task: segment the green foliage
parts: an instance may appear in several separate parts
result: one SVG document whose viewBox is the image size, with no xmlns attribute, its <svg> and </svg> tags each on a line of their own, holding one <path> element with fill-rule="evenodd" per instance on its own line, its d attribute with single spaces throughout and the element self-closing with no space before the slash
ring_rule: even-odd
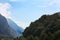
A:
<svg viewBox="0 0 60 40">
<path fill-rule="evenodd" d="M 59 14 L 60 12 L 56 13 L 52 15 L 44 15 L 40 18 L 34 22 L 32 22 L 28 28 L 27 27 L 23 33 L 24 38 L 26 38 L 28 40 L 60 40 L 60 15 Z"/>
<path fill-rule="evenodd" d="M 7 38 L 0 38 L 0 40 L 14 40 L 14 38 L 10 38 L 6 37 Z"/>
<path fill-rule="evenodd" d="M 17 40 L 28 40 L 22 36 Z"/>
</svg>

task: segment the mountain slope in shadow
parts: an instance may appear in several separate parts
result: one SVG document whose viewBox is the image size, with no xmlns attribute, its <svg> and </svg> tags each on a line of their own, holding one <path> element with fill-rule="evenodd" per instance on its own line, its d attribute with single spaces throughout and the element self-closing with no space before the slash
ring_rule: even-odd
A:
<svg viewBox="0 0 60 40">
<path fill-rule="evenodd" d="M 14 37 L 12 38 L 18 37 L 18 33 L 13 29 L 9 26 L 6 18 L 0 14 L 0 37 Z"/>
<path fill-rule="evenodd" d="M 15 22 L 10 19 L 7 19 L 9 26 L 18 32 L 19 35 L 23 35 L 22 34 L 24 30 L 24 29 L 18 26 Z"/>
</svg>

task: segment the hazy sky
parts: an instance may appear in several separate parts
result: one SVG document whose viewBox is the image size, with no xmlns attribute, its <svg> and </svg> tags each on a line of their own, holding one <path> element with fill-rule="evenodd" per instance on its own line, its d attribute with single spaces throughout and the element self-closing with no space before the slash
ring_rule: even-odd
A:
<svg viewBox="0 0 60 40">
<path fill-rule="evenodd" d="M 41 15 L 48 14 L 52 14 L 56 12 L 59 12 L 60 10 L 60 0 L 0 0 L 0 10 L 1 12 L 0 13 L 8 18 L 10 18 L 16 22 L 20 27 L 21 24 L 22 28 L 23 28 L 27 27 L 30 23 L 41 17 Z"/>
</svg>

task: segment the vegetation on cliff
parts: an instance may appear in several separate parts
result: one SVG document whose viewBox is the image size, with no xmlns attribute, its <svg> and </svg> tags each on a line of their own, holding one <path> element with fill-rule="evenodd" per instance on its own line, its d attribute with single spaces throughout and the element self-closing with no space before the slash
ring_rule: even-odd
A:
<svg viewBox="0 0 60 40">
<path fill-rule="evenodd" d="M 59 12 L 57 13 L 56 13 L 52 15 L 44 15 L 40 18 L 34 22 L 31 23 L 29 27 L 27 27 L 23 33 L 23 36 L 18 39 L 21 40 L 60 40 L 60 12 Z"/>
</svg>

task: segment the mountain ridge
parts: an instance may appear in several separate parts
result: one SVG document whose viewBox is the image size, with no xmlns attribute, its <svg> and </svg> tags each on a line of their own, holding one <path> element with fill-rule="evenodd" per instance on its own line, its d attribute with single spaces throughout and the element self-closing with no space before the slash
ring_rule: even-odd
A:
<svg viewBox="0 0 60 40">
<path fill-rule="evenodd" d="M 42 16 L 37 20 L 33 22 L 31 22 L 30 26 L 25 29 L 23 33 L 23 36 L 18 39 L 21 40 L 60 40 L 60 12 L 56 12 L 58 13 L 55 13 L 51 15 L 44 15 Z"/>
<path fill-rule="evenodd" d="M 14 37 L 12 38 L 18 37 L 18 33 L 13 29 L 9 26 L 6 18 L 0 14 L 0 37 Z"/>
<path fill-rule="evenodd" d="M 24 29 L 17 25 L 13 20 L 9 19 L 7 19 L 9 26 L 18 32 L 19 35 L 22 35 L 22 33 L 24 30 Z"/>
</svg>

